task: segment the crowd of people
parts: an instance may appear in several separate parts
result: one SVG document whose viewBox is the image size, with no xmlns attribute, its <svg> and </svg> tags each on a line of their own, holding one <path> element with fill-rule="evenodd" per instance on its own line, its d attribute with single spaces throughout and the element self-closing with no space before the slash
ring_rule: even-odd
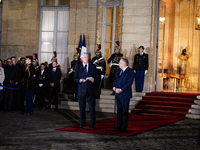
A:
<svg viewBox="0 0 200 150">
<path fill-rule="evenodd" d="M 0 110 L 5 112 L 10 111 L 21 111 L 24 115 L 24 113 L 29 115 L 33 113 L 33 102 L 40 109 L 51 109 L 52 100 L 54 97 L 55 108 L 57 111 L 58 107 L 58 95 L 60 88 L 61 71 L 60 67 L 57 62 L 57 58 L 55 56 L 51 59 L 52 63 L 48 64 L 48 62 L 44 62 L 39 65 L 38 64 L 37 58 L 31 55 L 27 55 L 26 57 L 21 57 L 18 61 L 15 56 L 11 57 L 4 61 L 0 60 Z M 48 105 L 45 106 L 45 98 L 48 98 Z"/>
</svg>

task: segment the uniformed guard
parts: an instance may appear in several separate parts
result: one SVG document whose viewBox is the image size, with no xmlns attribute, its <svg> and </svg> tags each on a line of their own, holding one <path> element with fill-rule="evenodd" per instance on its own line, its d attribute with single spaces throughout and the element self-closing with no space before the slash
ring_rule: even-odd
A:
<svg viewBox="0 0 200 150">
<path fill-rule="evenodd" d="M 40 69 L 40 67 L 38 63 L 38 54 L 36 53 L 33 54 L 33 59 L 32 63 L 35 70 L 35 74 L 33 76 L 36 83 L 36 77 L 37 73 Z M 38 102 L 34 100 L 36 100 L 36 87 L 37 86 L 33 87 L 33 100 L 34 104 Z"/>
<path fill-rule="evenodd" d="M 78 84 L 77 83 L 73 81 L 73 77 L 75 72 L 76 66 L 81 63 L 80 59 L 79 58 L 79 54 L 77 53 L 74 54 L 74 59 L 71 63 L 71 68 L 69 73 L 70 79 L 70 87 L 72 88 L 73 96 L 73 100 L 76 101 L 77 101 L 77 88 Z"/>
<path fill-rule="evenodd" d="M 110 83 L 113 83 L 114 79 L 115 81 L 115 76 L 120 69 L 119 66 L 119 62 L 120 60 L 123 56 L 122 52 L 121 54 L 120 51 L 119 41 L 116 41 L 116 45 L 114 55 L 113 53 L 109 59 L 108 58 L 108 63 L 111 68 L 110 73 Z M 116 94 L 114 92 L 113 91 L 112 95 Z"/>
<path fill-rule="evenodd" d="M 140 46 L 138 49 L 139 53 L 135 55 L 133 67 L 133 69 L 136 75 L 135 79 L 136 81 L 136 92 L 142 92 L 143 88 L 145 74 L 147 73 L 148 69 L 148 54 L 144 53 L 144 46 Z"/>
<path fill-rule="evenodd" d="M 26 113 L 29 115 L 33 112 L 33 88 L 34 82 L 33 75 L 35 74 L 35 70 L 32 64 L 32 62 L 33 56 L 31 55 L 27 55 L 26 58 L 26 66 L 24 79 L 25 83 L 24 82 L 25 92 L 25 99 L 26 103 L 25 112 Z"/>
<path fill-rule="evenodd" d="M 51 70 L 53 68 L 52 65 L 53 61 L 54 62 L 57 62 L 57 66 L 60 70 L 61 68 L 60 64 L 58 64 L 57 59 L 57 52 L 56 51 L 52 52 L 54 53 L 54 55 L 51 59 L 51 61 L 52 63 L 49 64 L 48 69 L 49 70 Z"/>
<path fill-rule="evenodd" d="M 102 83 L 104 83 L 103 80 L 105 75 L 106 69 L 106 63 L 104 59 L 101 54 L 101 44 L 98 44 L 98 47 L 96 51 L 95 52 L 96 56 L 92 58 L 92 62 L 96 67 L 96 78 L 95 82 L 96 92 L 96 98 L 98 98 L 99 100 L 101 92 L 101 88 L 102 88 L 104 84 Z"/>
</svg>

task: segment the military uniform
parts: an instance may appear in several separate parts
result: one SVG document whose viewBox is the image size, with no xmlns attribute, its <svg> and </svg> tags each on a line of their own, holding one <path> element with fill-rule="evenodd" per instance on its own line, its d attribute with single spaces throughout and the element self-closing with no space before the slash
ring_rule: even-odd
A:
<svg viewBox="0 0 200 150">
<path fill-rule="evenodd" d="M 95 82 L 96 94 L 96 98 L 100 98 L 101 90 L 101 89 L 104 85 L 103 86 L 104 81 L 103 83 L 103 78 L 105 74 L 106 70 L 106 63 L 103 57 L 101 55 L 99 56 L 100 57 L 96 56 L 92 58 L 92 62 L 96 67 L 96 77 Z"/>
<path fill-rule="evenodd" d="M 142 53 L 141 54 L 139 53 L 137 54 L 136 54 L 134 59 L 133 70 L 135 71 L 136 75 L 136 91 L 141 92 L 142 92 L 143 88 L 145 73 L 145 71 L 148 71 L 148 54 Z"/>
<path fill-rule="evenodd" d="M 75 100 L 77 100 L 77 88 L 78 84 L 75 82 L 73 80 L 74 75 L 77 65 L 81 63 L 80 60 L 73 60 L 71 63 L 71 69 L 69 73 L 70 77 L 70 86 L 72 90 L 73 94 L 74 101 Z"/>
<path fill-rule="evenodd" d="M 110 58 L 108 59 L 108 63 L 110 67 L 111 65 L 110 76 L 110 81 L 112 84 L 115 79 L 115 74 L 120 70 L 119 66 L 119 62 L 120 60 L 123 56 L 124 55 L 120 53 L 116 54 L 114 54 L 116 53 L 112 54 Z"/>
</svg>

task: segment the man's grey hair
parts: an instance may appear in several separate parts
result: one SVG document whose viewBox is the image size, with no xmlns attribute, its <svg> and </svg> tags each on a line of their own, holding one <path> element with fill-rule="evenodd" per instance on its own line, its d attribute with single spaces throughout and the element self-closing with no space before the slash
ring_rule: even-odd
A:
<svg viewBox="0 0 200 150">
<path fill-rule="evenodd" d="M 125 64 L 126 62 L 126 66 L 129 66 L 129 62 L 127 58 L 121 58 L 121 59 Z"/>
<path fill-rule="evenodd" d="M 89 56 L 88 53 L 84 52 L 81 54 L 81 59 L 83 55 L 85 55 Z"/>
</svg>

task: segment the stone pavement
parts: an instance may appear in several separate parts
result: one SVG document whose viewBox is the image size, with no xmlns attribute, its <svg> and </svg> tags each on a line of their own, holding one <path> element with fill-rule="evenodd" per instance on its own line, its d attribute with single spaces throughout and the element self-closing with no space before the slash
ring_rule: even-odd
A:
<svg viewBox="0 0 200 150">
<path fill-rule="evenodd" d="M 106 135 L 100 135 L 80 133 L 71 132 L 63 131 L 57 131 L 53 129 L 67 126 L 72 125 L 79 123 L 79 111 L 61 110 L 57 111 L 51 110 L 39 110 L 35 109 L 33 114 L 29 116 L 27 115 L 23 115 L 18 112 L 0 112 L 0 150 L 68 150 L 134 150 L 194 150 L 198 149 L 197 142 L 198 133 L 200 128 L 200 120 L 184 119 L 177 122 L 173 123 L 129 137 L 122 137 Z M 97 113 L 97 120 L 102 119 L 110 117 L 114 117 L 112 113 Z M 87 112 L 87 118 L 89 122 L 89 115 Z"/>
</svg>

